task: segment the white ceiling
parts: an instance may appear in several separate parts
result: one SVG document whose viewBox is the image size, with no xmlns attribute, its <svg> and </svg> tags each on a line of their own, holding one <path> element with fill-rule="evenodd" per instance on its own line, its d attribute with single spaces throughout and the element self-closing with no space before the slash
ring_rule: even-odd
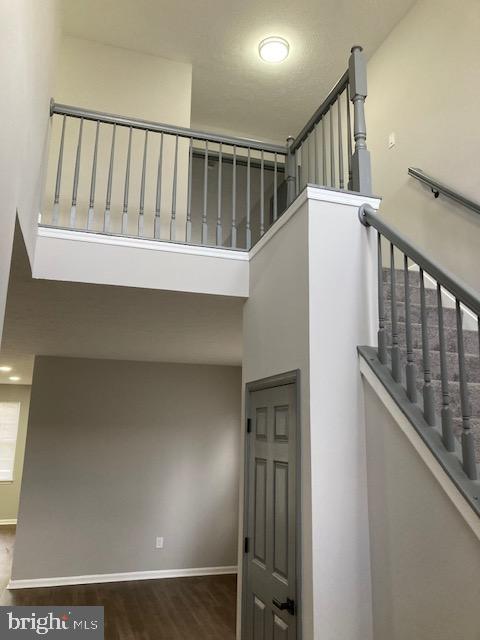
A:
<svg viewBox="0 0 480 640">
<path fill-rule="evenodd" d="M 354 43 L 363 45 L 367 55 L 371 55 L 413 4 L 415 0 L 266 0 L 63 0 L 65 33 L 193 64 L 192 126 L 232 132 L 259 138 L 282 141 L 289 135 L 295 135 L 346 68 L 350 48 Z M 290 57 L 281 65 L 269 65 L 259 59 L 257 49 L 260 40 L 271 35 L 281 35 L 291 43 Z"/>
<path fill-rule="evenodd" d="M 240 365 L 242 356 L 242 299 L 121 287 L 32 280 L 23 243 L 17 232 L 15 242 L 0 360 L 0 364 L 13 366 L 12 373 L 0 373 L 0 383 L 9 383 L 8 377 L 15 374 L 21 377 L 19 384 L 31 384 L 34 354 L 128 360 L 235 365 Z"/>
</svg>

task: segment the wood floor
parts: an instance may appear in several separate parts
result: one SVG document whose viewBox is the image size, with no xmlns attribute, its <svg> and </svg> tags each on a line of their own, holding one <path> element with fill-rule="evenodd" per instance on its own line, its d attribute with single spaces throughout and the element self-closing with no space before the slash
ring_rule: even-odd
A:
<svg viewBox="0 0 480 640">
<path fill-rule="evenodd" d="M 18 590 L 9 591 L 5 589 L 9 576 L 15 531 L 14 527 L 0 527 L 0 605 L 101 605 L 105 607 L 105 640 L 235 640 L 236 576 L 215 576 L 153 580 L 106 584 Z"/>
</svg>

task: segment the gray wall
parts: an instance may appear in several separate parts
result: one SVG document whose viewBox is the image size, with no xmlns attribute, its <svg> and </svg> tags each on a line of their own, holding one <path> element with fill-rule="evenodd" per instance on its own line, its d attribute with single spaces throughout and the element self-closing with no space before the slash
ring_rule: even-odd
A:
<svg viewBox="0 0 480 640">
<path fill-rule="evenodd" d="M 480 627 L 480 541 L 474 534 L 371 387 L 364 382 L 367 432 L 368 486 L 372 568 L 374 629 L 374 640 L 402 640 L 418 638 L 424 640 L 478 640 Z"/>
<path fill-rule="evenodd" d="M 24 455 L 29 411 L 30 391 L 30 387 L 25 385 L 0 384 L 0 402 L 20 402 L 20 412 L 17 439 L 15 452 L 14 473 L 12 482 L 0 482 L 0 521 L 5 520 L 17 519 Z"/>
<path fill-rule="evenodd" d="M 478 116 L 480 63 L 478 37 L 480 29 L 480 3 L 476 0 L 463 0 L 459 4 L 447 0 L 419 0 L 398 24 L 370 59 L 368 65 L 369 94 L 367 100 L 368 145 L 371 150 L 374 192 L 383 197 L 382 213 L 444 265 L 480 291 L 480 271 L 478 267 L 478 248 L 480 240 L 480 217 L 443 198 L 434 199 L 428 189 L 407 175 L 408 166 L 418 167 L 475 200 L 480 201 L 478 174 L 480 126 Z M 396 133 L 396 146 L 388 150 L 388 136 L 391 131 Z"/>
<path fill-rule="evenodd" d="M 39 357 L 35 366 L 18 527 L 12 575 L 13 579 L 69 576 L 138 571 L 236 565 L 241 375 L 239 367 L 188 365 Z M 165 536 L 165 550 L 155 550 L 155 536 Z"/>
</svg>

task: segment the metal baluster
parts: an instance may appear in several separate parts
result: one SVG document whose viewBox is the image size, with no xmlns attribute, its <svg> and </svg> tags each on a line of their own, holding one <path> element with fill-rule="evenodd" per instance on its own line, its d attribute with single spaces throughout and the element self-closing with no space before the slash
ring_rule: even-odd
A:
<svg viewBox="0 0 480 640">
<path fill-rule="evenodd" d="M 327 163 L 326 140 L 326 136 L 325 117 L 322 117 L 322 155 L 323 177 L 323 186 L 327 186 Z"/>
<path fill-rule="evenodd" d="M 81 151 L 83 128 L 84 121 L 81 117 L 79 128 L 79 133 L 77 145 L 76 158 L 74 174 L 73 186 L 72 195 L 72 203 L 70 215 L 70 227 L 75 229 L 76 223 L 76 214 L 77 198 L 79 178 L 80 165 L 81 155 Z"/>
<path fill-rule="evenodd" d="M 262 149 L 261 154 L 261 158 L 260 181 L 260 236 L 264 236 L 263 235 L 265 231 L 264 216 L 264 199 L 265 194 L 264 181 L 264 152 Z"/>
<path fill-rule="evenodd" d="M 435 426 L 435 413 L 434 392 L 431 377 L 430 355 L 429 342 L 427 320 L 424 274 L 423 269 L 420 269 L 420 289 L 421 311 L 422 348 L 424 376 L 423 394 L 424 408 L 424 416 L 428 425 Z"/>
<path fill-rule="evenodd" d="M 277 220 L 278 216 L 278 201 L 277 190 L 278 192 L 277 183 L 277 153 L 275 153 L 274 156 L 274 182 L 273 205 L 273 218 L 274 222 Z"/>
<path fill-rule="evenodd" d="M 251 208 L 251 194 L 250 175 L 251 153 L 250 147 L 248 148 L 247 161 L 247 198 L 246 221 L 246 248 L 248 251 L 251 247 L 251 226 L 250 222 Z"/>
<path fill-rule="evenodd" d="M 207 222 L 208 194 L 208 139 L 205 143 L 204 171 L 204 201 L 203 205 L 202 226 L 202 244 L 206 245 L 208 241 L 208 226 Z"/>
<path fill-rule="evenodd" d="M 348 168 L 348 189 L 352 191 L 352 138 L 351 123 L 350 100 L 350 88 L 347 83 L 346 92 L 346 98 L 347 120 L 347 136 Z"/>
<path fill-rule="evenodd" d="M 381 363 L 383 364 L 387 364 L 387 348 L 386 341 L 385 318 L 384 289 L 383 264 L 382 255 L 382 237 L 380 233 L 377 234 L 378 249 L 377 253 L 378 267 L 378 307 L 379 319 L 378 342 L 378 356 Z"/>
<path fill-rule="evenodd" d="M 232 178 L 232 218 L 231 241 L 231 246 L 236 249 L 237 243 L 237 236 L 236 213 L 236 166 L 237 152 L 237 148 L 234 144 L 233 149 Z"/>
<path fill-rule="evenodd" d="M 97 121 L 95 137 L 93 158 L 92 165 L 91 181 L 90 190 L 89 207 L 87 221 L 87 229 L 90 229 L 92 227 L 94 220 L 94 208 L 95 190 L 96 178 L 97 156 L 98 145 L 99 129 L 99 121 Z"/>
<path fill-rule="evenodd" d="M 146 163 L 147 156 L 148 138 L 148 130 L 145 130 L 145 136 L 143 158 L 141 179 L 140 198 L 139 208 L 138 225 L 138 235 L 141 236 L 143 235 L 144 227 L 144 211 L 145 189 Z"/>
<path fill-rule="evenodd" d="M 171 214 L 170 229 L 170 240 L 175 242 L 176 236 L 176 208 L 177 186 L 178 164 L 178 143 L 179 139 L 177 134 L 175 137 L 174 170 L 173 175 L 172 202 Z"/>
<path fill-rule="evenodd" d="M 217 214 L 216 237 L 216 242 L 217 246 L 223 244 L 222 221 L 222 161 L 223 163 L 222 154 L 222 143 L 220 143 L 219 146 L 218 179 L 218 193 Z"/>
<path fill-rule="evenodd" d="M 186 227 L 186 242 L 189 243 L 191 242 L 191 234 L 192 228 L 191 215 L 192 193 L 192 182 L 193 160 L 193 140 L 194 139 L 190 138 L 189 145 L 189 149 L 188 190 L 187 212 Z"/>
<path fill-rule="evenodd" d="M 106 202 L 105 206 L 103 228 L 104 232 L 110 231 L 110 221 L 111 199 L 113 176 L 115 146 L 116 128 L 116 124 L 113 125 L 112 136 L 109 166 L 109 170 L 107 182 L 106 198 Z"/>
<path fill-rule="evenodd" d="M 452 412 L 450 405 L 450 400 L 446 351 L 444 328 L 444 321 L 441 286 L 437 282 L 437 303 L 438 321 L 439 339 L 440 361 L 441 376 L 442 398 L 441 420 L 442 426 L 442 437 L 445 448 L 449 451 L 455 451 L 455 441 L 453 429 Z"/>
<path fill-rule="evenodd" d="M 340 96 L 337 100 L 337 106 L 338 128 L 338 135 L 339 157 L 339 188 L 344 190 L 344 172 L 343 149 L 342 121 L 341 112 L 341 103 Z"/>
<path fill-rule="evenodd" d="M 155 206 L 154 232 L 154 236 L 157 240 L 161 238 L 161 209 L 162 187 L 163 152 L 164 135 L 162 131 L 160 139 L 160 145 L 157 172 L 156 197 Z"/>
<path fill-rule="evenodd" d="M 465 362 L 462 316 L 460 302 L 456 298 L 456 316 L 457 336 L 458 352 L 460 393 L 462 417 L 462 450 L 463 468 L 467 476 L 472 480 L 477 480 L 477 471 L 475 459 L 475 455 L 474 436 L 471 429 L 471 408 Z"/>
<path fill-rule="evenodd" d="M 66 122 L 66 116 L 64 115 L 63 117 L 60 143 L 55 188 L 54 201 L 52 215 L 52 225 L 59 225 L 59 204 L 61 185 L 61 180 L 63 163 L 64 141 Z"/>
<path fill-rule="evenodd" d="M 122 234 L 127 234 L 128 230 L 128 204 L 129 190 L 130 170 L 131 152 L 132 130 L 130 126 L 129 131 L 128 147 L 127 156 L 125 177 L 124 194 L 124 198 L 122 216 Z"/>
<path fill-rule="evenodd" d="M 314 130 L 314 153 L 315 175 L 315 183 L 319 185 L 319 167 L 318 148 L 318 144 L 317 125 L 315 125 Z"/>
<path fill-rule="evenodd" d="M 391 352 L 392 370 L 392 376 L 396 382 L 401 382 L 401 370 L 400 351 L 398 339 L 398 318 L 397 307 L 396 284 L 396 279 L 394 253 L 394 247 L 393 243 L 390 243 L 390 276 L 391 298 L 391 312 L 392 334 L 392 348 Z"/>
<path fill-rule="evenodd" d="M 329 110 L 330 130 L 330 168 L 331 186 L 335 187 L 335 161 L 334 138 L 333 115 L 333 107 Z"/>
<path fill-rule="evenodd" d="M 413 347 L 412 330 L 410 296 L 409 275 L 408 262 L 408 256 L 404 254 L 404 286 L 405 308 L 406 336 L 406 350 L 407 354 L 406 359 L 406 382 L 407 396 L 413 404 L 417 401 L 417 394 L 416 381 L 417 377 L 416 368 L 413 355 Z"/>
</svg>

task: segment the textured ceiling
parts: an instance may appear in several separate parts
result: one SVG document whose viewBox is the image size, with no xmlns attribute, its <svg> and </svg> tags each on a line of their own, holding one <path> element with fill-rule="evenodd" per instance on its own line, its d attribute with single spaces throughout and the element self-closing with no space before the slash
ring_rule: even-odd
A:
<svg viewBox="0 0 480 640">
<path fill-rule="evenodd" d="M 192 126 L 232 132 L 259 138 L 282 141 L 290 134 L 295 135 L 346 68 L 349 51 L 353 44 L 362 44 L 370 56 L 416 0 L 280 0 L 63 0 L 64 32 L 80 37 L 190 63 L 193 67 Z M 290 42 L 291 52 L 288 60 L 279 65 L 269 65 L 259 59 L 256 49 L 260 40 L 271 35 L 281 35 Z"/>
<path fill-rule="evenodd" d="M 17 229 L 7 303 L 4 331 L 0 356 L 0 364 L 13 366 L 13 373 L 0 373 L 0 384 L 9 382 L 8 377 L 15 374 L 21 377 L 19 384 L 30 384 L 34 354 L 109 359 L 233 365 L 240 365 L 242 356 L 242 317 L 243 299 L 119 287 L 32 280 L 21 236 Z"/>
</svg>

